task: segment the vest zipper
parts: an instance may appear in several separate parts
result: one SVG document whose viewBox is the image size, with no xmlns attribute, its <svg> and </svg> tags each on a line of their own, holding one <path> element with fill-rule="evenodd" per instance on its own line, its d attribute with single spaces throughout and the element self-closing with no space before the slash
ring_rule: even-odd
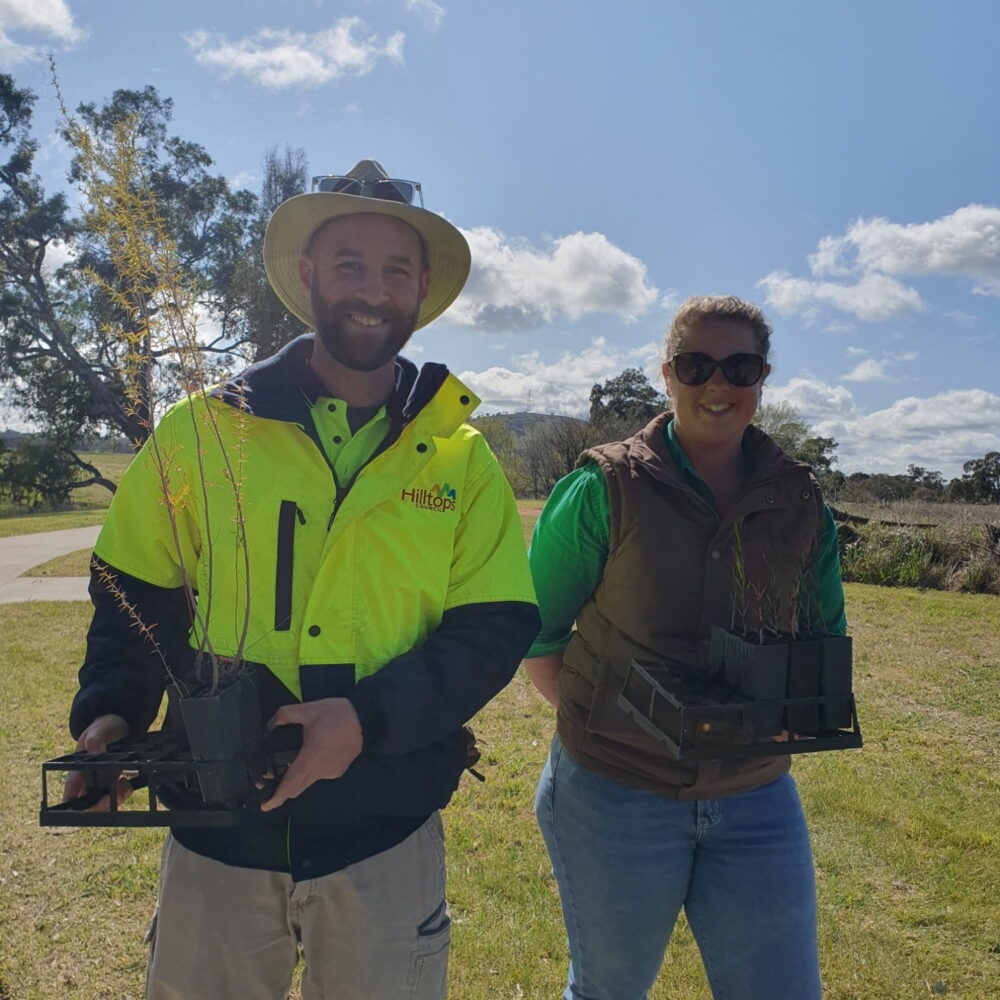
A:
<svg viewBox="0 0 1000 1000">
<path fill-rule="evenodd" d="M 274 627 L 276 631 L 288 631 L 291 625 L 294 542 L 296 519 L 302 526 L 306 523 L 304 515 L 295 501 L 283 500 L 280 505 L 278 523 L 276 559 L 275 594 L 275 612 Z"/>
</svg>

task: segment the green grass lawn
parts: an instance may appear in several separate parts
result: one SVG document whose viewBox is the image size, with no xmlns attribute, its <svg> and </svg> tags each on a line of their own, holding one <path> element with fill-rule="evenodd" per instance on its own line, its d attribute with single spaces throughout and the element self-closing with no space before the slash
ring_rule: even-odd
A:
<svg viewBox="0 0 1000 1000">
<path fill-rule="evenodd" d="M 71 509 L 56 512 L 48 511 L 26 514 L 20 509 L 7 506 L 0 509 L 0 538 L 29 533 L 80 527 L 102 523 L 112 495 L 108 490 L 100 486 L 89 486 L 73 492 Z M 105 477 L 117 484 L 121 478 L 132 459 L 132 454 L 108 453 L 83 453 L 81 457 L 97 467 Z"/>
<path fill-rule="evenodd" d="M 996 708 L 1000 700 L 1000 597 L 848 585 L 848 612 L 856 642 L 856 686 L 866 743 L 862 750 L 798 757 L 794 769 L 811 823 L 818 875 L 821 952 L 827 1000 L 907 1000 L 946 994 L 959 1000 L 993 1000 L 1000 977 L 1000 912 L 996 904 L 1000 866 L 1000 744 Z M 15 1000 L 121 1000 L 141 996 L 144 962 L 141 940 L 154 900 L 160 834 L 149 831 L 40 828 L 37 824 L 40 761 L 70 748 L 65 722 L 90 607 L 74 603 L 0 605 L 0 761 L 6 781 L 0 851 L 0 997 Z M 564 976 L 565 946 L 556 892 L 530 806 L 553 726 L 552 713 L 520 675 L 477 719 L 486 785 L 465 779 L 446 813 L 454 939 L 449 995 L 462 1000 L 558 997 Z M 654 1000 L 709 1000 L 694 943 L 682 920 L 653 995 Z"/>
<path fill-rule="evenodd" d="M 93 509 L 91 510 L 71 510 L 55 513 L 42 513 L 13 517 L 0 517 L 0 538 L 39 532 L 44 532 L 102 524 L 106 514 L 106 509 Z"/>
<path fill-rule="evenodd" d="M 89 577 L 90 573 L 91 547 L 56 557 L 25 572 L 21 576 L 42 577 Z"/>
<path fill-rule="evenodd" d="M 114 483 L 118 483 L 134 456 L 133 453 L 82 453 L 81 458 L 98 468 L 102 475 Z M 92 485 L 73 492 L 73 504 L 83 507 L 105 508 L 109 505 L 112 494 L 102 486 Z"/>
</svg>

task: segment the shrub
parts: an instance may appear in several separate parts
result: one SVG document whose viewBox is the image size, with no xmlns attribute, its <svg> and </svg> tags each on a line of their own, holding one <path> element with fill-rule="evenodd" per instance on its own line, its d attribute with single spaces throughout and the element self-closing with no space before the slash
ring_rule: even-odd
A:
<svg viewBox="0 0 1000 1000">
<path fill-rule="evenodd" d="M 882 522 L 872 522 L 841 533 L 842 574 L 845 581 L 887 586 L 902 586 L 979 593 L 1000 594 L 1000 558 L 966 528 L 920 527 Z"/>
<path fill-rule="evenodd" d="M 66 503 L 70 493 L 79 477 L 79 470 L 65 451 L 53 443 L 29 441 L 19 443 L 13 450 L 0 446 L 0 499 L 22 506 L 35 509 L 45 504 L 55 506 Z"/>
<path fill-rule="evenodd" d="M 1000 558 L 989 552 L 979 552 L 974 554 L 970 560 L 956 572 L 955 576 L 957 587 L 960 591 L 968 593 L 982 593 L 1000 595 Z"/>
<path fill-rule="evenodd" d="M 903 586 L 942 589 L 955 566 L 948 563 L 946 547 L 938 540 L 933 539 L 925 530 L 903 526 L 874 523 L 860 527 L 857 539 L 843 552 L 842 567 L 844 580 L 887 586 Z"/>
</svg>

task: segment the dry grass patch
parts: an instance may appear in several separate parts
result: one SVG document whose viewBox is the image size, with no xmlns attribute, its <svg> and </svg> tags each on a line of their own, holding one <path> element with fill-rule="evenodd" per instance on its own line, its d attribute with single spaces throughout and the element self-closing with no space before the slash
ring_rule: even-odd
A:
<svg viewBox="0 0 1000 1000">
<path fill-rule="evenodd" d="M 830 503 L 838 509 L 852 515 L 901 525 L 912 524 L 939 525 L 962 527 L 991 523 L 1000 525 L 1000 504 L 984 504 L 906 500 L 882 503 L 862 503 L 834 500 Z"/>
</svg>

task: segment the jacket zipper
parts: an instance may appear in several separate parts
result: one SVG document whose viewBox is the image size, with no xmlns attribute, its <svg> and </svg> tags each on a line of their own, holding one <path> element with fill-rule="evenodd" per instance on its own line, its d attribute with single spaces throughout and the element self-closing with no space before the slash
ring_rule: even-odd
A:
<svg viewBox="0 0 1000 1000">
<path fill-rule="evenodd" d="M 345 485 L 341 485 L 337 478 L 332 466 L 330 466 L 333 476 L 336 490 L 332 509 L 326 527 L 327 533 L 331 530 L 337 513 L 344 500 L 362 472 L 374 461 L 393 446 L 398 443 L 404 430 L 411 420 L 404 420 L 395 433 L 391 430 Z"/>
</svg>

